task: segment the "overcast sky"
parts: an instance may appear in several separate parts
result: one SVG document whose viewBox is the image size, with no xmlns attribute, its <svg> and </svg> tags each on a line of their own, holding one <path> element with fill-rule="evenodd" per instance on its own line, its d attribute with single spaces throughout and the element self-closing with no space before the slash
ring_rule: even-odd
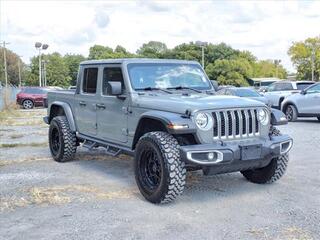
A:
<svg viewBox="0 0 320 240">
<path fill-rule="evenodd" d="M 6 1 L 0 0 L 1 33 L 0 39 L 10 42 L 8 48 L 23 56 L 23 60 L 28 63 L 31 56 L 37 54 L 33 44 L 38 41 L 50 44 L 47 52 L 74 53 L 80 53 L 87 56 L 89 47 L 95 44 L 107 45 L 114 48 L 118 43 L 133 52 L 144 43 L 153 40 L 164 42 L 171 48 L 181 43 L 199 40 L 215 43 L 224 42 L 237 49 L 248 50 L 260 59 L 281 59 L 284 66 L 290 71 L 294 70 L 287 53 L 288 48 L 293 41 L 299 41 L 320 35 L 320 1 L 279 1 L 275 2 L 269 1 L 167 1 L 120 1 L 116 2 L 84 1 Z"/>
</svg>

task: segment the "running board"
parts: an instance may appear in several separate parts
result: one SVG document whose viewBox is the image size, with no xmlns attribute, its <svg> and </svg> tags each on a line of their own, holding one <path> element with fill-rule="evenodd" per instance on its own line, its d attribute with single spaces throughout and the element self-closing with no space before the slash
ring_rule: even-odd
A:
<svg viewBox="0 0 320 240">
<path fill-rule="evenodd" d="M 106 153 L 114 157 L 120 155 L 118 154 L 124 153 L 129 155 L 133 155 L 133 151 L 131 149 L 121 146 L 103 141 L 87 136 L 81 134 L 77 134 L 77 137 L 83 140 L 84 140 L 82 146 L 89 149 L 89 150 L 93 150 L 92 149 L 100 146 L 106 148 Z"/>
</svg>

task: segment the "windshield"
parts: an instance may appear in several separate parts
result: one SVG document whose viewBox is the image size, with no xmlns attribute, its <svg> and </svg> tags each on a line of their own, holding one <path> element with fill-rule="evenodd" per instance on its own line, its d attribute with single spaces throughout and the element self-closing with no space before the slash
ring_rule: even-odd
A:
<svg viewBox="0 0 320 240">
<path fill-rule="evenodd" d="M 191 88 L 201 90 L 211 90 L 212 87 L 209 81 L 205 75 L 201 67 L 195 64 L 186 64 L 164 63 L 136 63 L 128 65 L 128 71 L 132 87 L 136 90 L 147 88 L 158 88 L 163 89 L 180 87 L 180 89 L 187 88 Z"/>
<path fill-rule="evenodd" d="M 236 96 L 243 97 L 260 97 L 259 93 L 256 92 L 256 91 L 249 89 L 237 89 L 235 90 Z"/>
</svg>

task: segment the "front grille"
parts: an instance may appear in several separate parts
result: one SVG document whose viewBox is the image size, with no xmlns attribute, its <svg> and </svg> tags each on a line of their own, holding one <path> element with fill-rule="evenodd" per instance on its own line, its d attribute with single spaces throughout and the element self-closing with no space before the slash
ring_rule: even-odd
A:
<svg viewBox="0 0 320 240">
<path fill-rule="evenodd" d="M 212 112 L 213 120 L 214 120 L 213 137 L 215 139 L 226 139 L 247 138 L 256 136 L 260 135 L 260 126 L 257 117 L 257 109 L 237 109 L 235 110 L 218 111 Z"/>
</svg>

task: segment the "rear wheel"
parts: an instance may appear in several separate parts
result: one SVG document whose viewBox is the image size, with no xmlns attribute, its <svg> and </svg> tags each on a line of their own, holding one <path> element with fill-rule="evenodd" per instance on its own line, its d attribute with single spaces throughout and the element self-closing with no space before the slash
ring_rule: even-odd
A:
<svg viewBox="0 0 320 240">
<path fill-rule="evenodd" d="M 286 107 L 285 114 L 288 121 L 292 121 L 292 122 L 297 120 L 297 110 L 295 106 L 293 105 L 289 105 Z"/>
<path fill-rule="evenodd" d="M 34 106 L 34 104 L 32 100 L 27 99 L 23 101 L 22 105 L 24 109 L 32 109 Z"/>
<path fill-rule="evenodd" d="M 150 132 L 141 137 L 136 147 L 134 167 L 136 181 L 142 195 L 149 201 L 153 203 L 164 203 L 172 201 L 183 192 L 185 183 L 186 171 L 184 162 L 180 161 L 180 154 L 178 142 L 173 136 L 165 132 Z"/>
<path fill-rule="evenodd" d="M 262 168 L 243 171 L 241 171 L 241 172 L 246 179 L 254 183 L 263 184 L 268 183 L 272 183 L 280 179 L 284 174 L 287 168 L 288 163 L 289 159 L 289 155 L 288 154 L 284 154 L 272 159 L 270 163 L 266 166 Z M 273 127 L 270 132 L 271 135 L 277 136 L 281 135 L 280 131 L 277 129 Z"/>
<path fill-rule="evenodd" d="M 73 158 L 76 151 L 77 146 L 77 142 L 75 133 L 71 131 L 67 118 L 64 116 L 58 116 L 53 118 L 50 124 L 49 133 L 49 145 L 52 157 L 53 157 L 55 161 L 60 162 L 65 162 L 72 159 Z"/>
</svg>

